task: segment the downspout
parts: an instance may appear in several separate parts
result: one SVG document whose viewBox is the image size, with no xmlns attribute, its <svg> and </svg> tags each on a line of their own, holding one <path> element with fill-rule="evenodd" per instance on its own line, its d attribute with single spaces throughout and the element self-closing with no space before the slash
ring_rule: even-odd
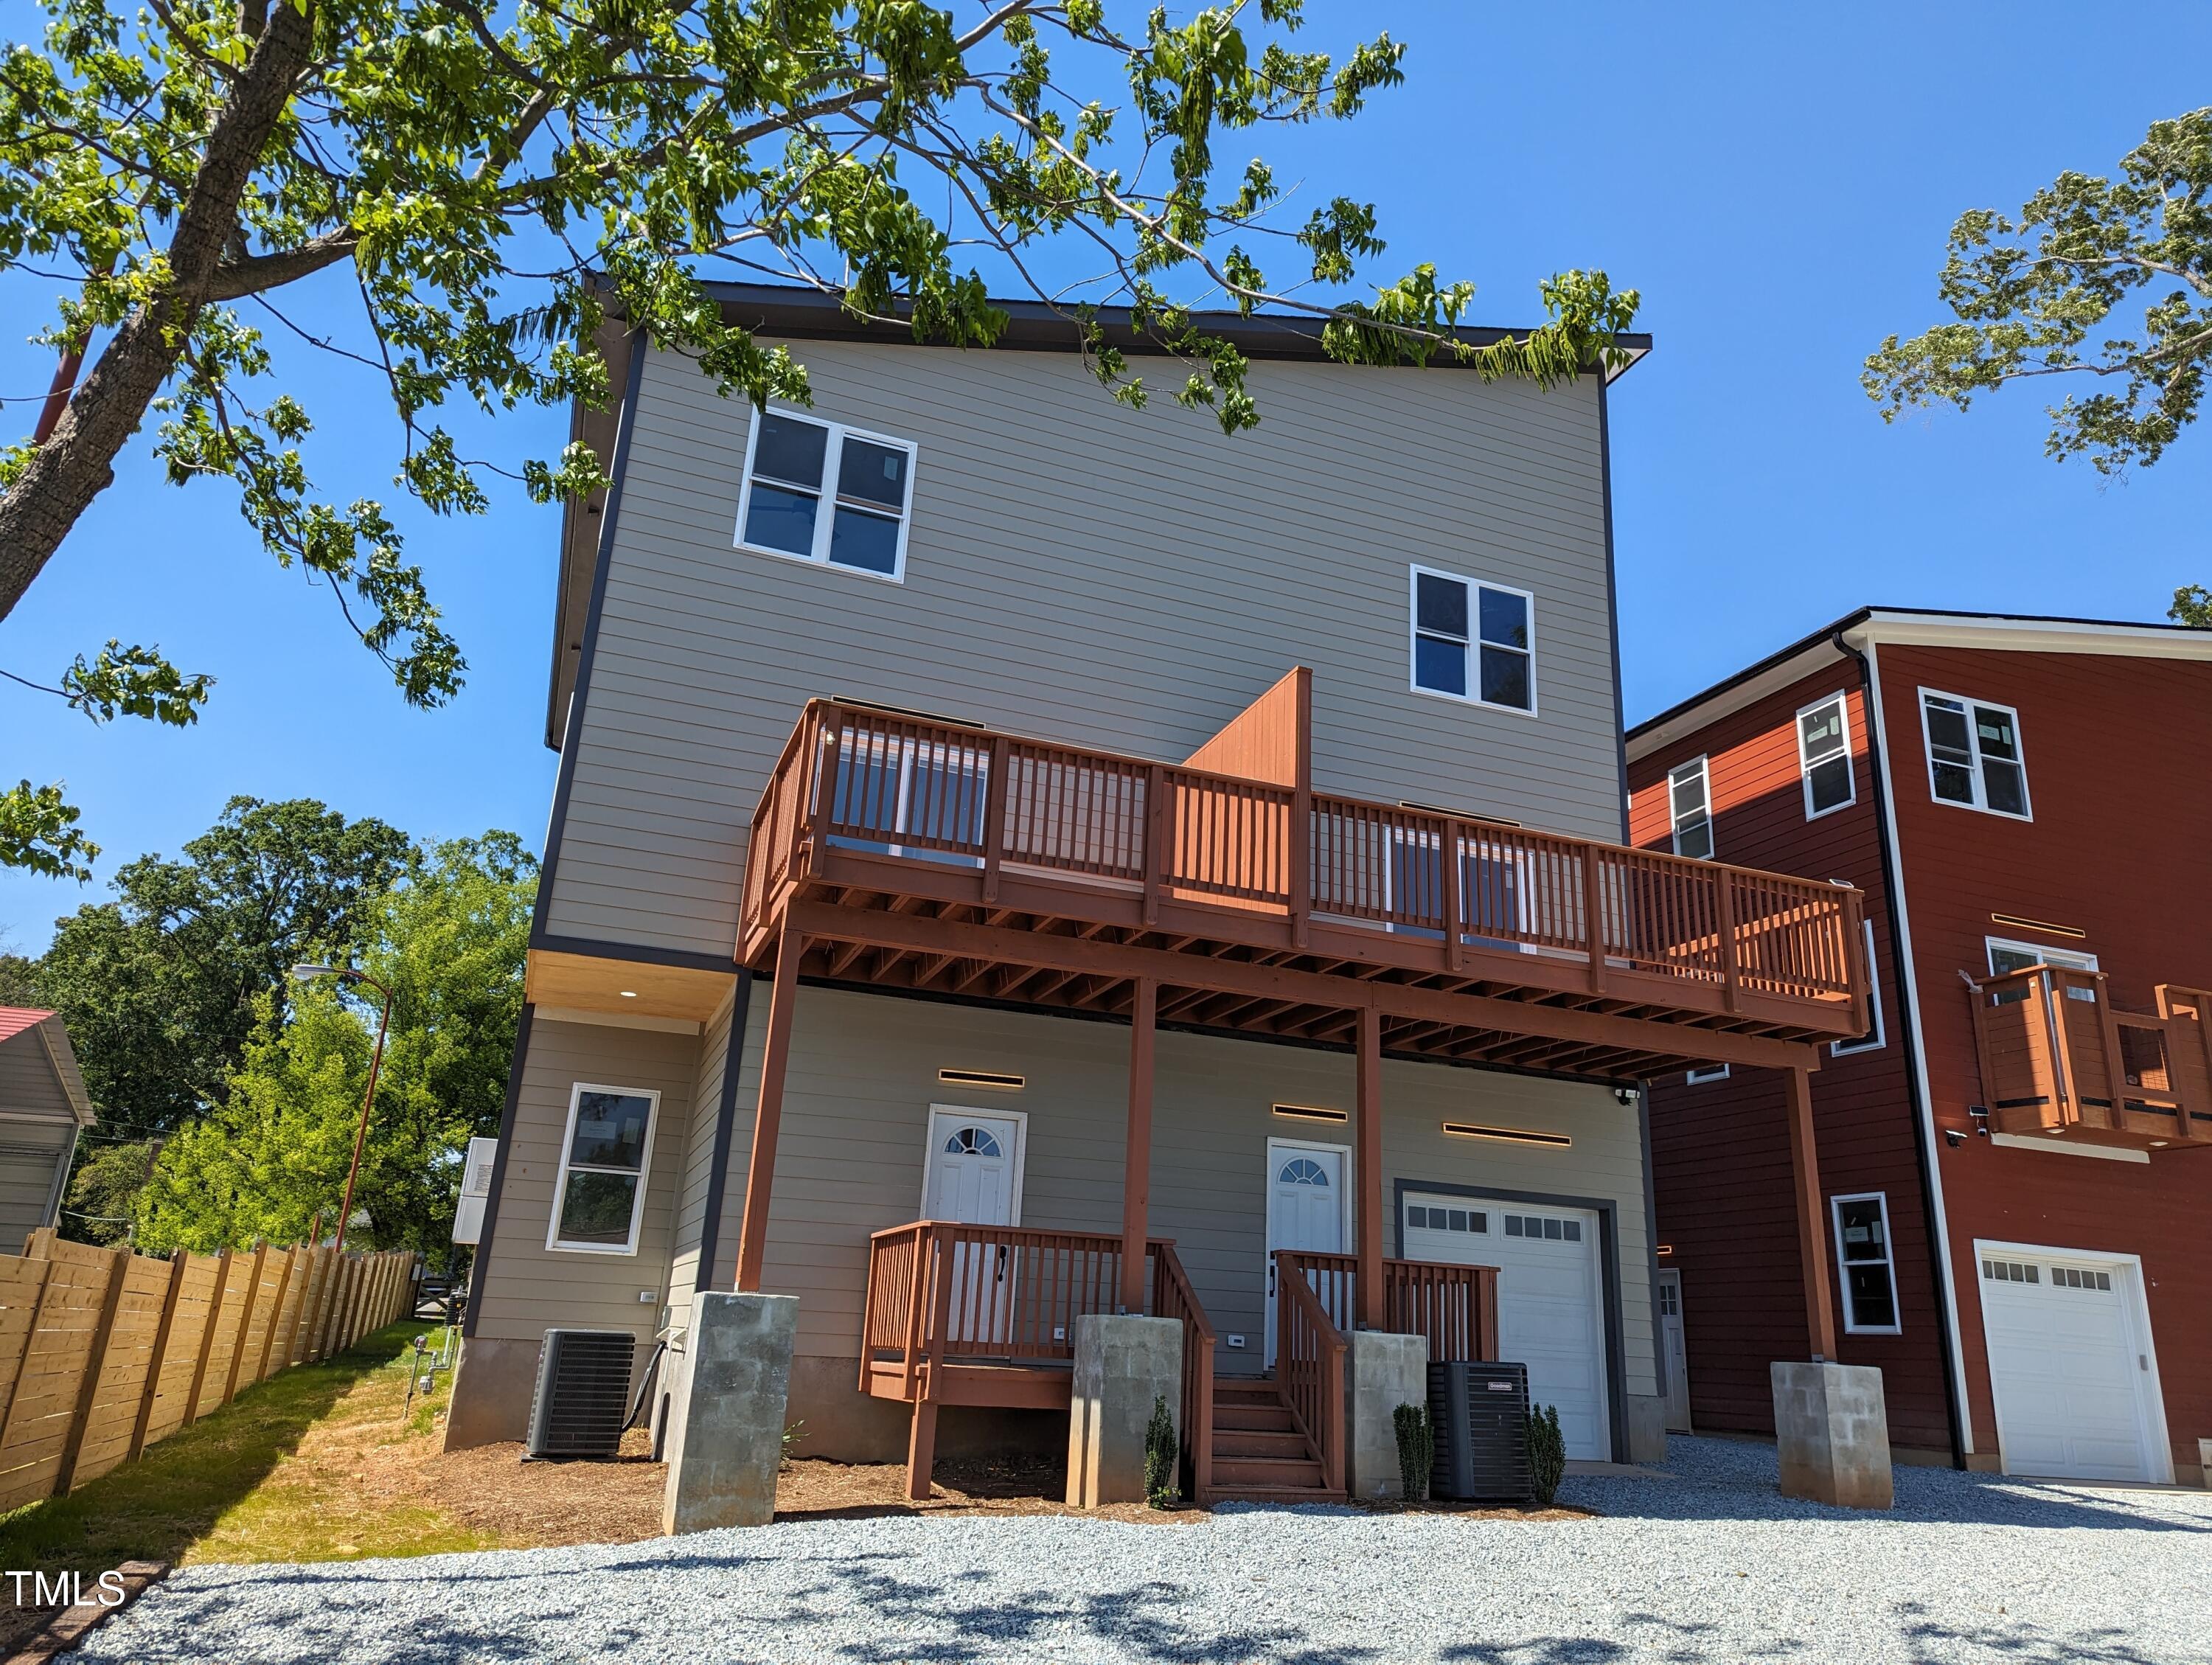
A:
<svg viewBox="0 0 2212 1665">
<path fill-rule="evenodd" d="M 1901 864 L 1893 834 L 1879 692 L 1872 664 L 1839 628 L 1831 638 L 1834 646 L 1857 665 L 1866 704 L 1869 760 L 1887 915 L 1893 945 L 1893 1007 L 1912 1109 L 1911 1122 L 1921 1182 L 1923 1218 L 1930 1246 L 1930 1267 L 1937 1310 L 1939 1357 L 1944 1383 L 1948 1426 L 1954 1468 L 1965 1469 L 1967 1451 L 1955 1346 L 1956 1319 L 1953 1303 L 1946 1222 L 1940 1203 L 1940 1177 L 1933 1140 L 1933 1119 L 1923 1083 L 1912 981 L 1908 977 L 1909 932 L 1903 915 Z"/>
</svg>

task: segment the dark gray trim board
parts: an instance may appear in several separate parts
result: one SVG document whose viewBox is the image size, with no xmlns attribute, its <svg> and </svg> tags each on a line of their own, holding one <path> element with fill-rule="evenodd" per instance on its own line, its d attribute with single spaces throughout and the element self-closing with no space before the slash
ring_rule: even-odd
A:
<svg viewBox="0 0 2212 1665">
<path fill-rule="evenodd" d="M 1601 1296 L 1608 1383 L 1610 1437 L 1613 1461 L 1626 1462 L 1628 1449 L 1626 1408 L 1624 1316 L 1619 1272 L 1619 1235 L 1614 1200 L 1400 1177 L 1395 1180 L 1391 1233 L 1400 1259 L 1404 1257 L 1403 1224 L 1406 1194 L 1409 1191 L 1595 1212 L 1599 1218 Z"/>
<path fill-rule="evenodd" d="M 1599 431 L 1601 455 L 1601 500 L 1602 511 L 1612 677 L 1615 710 L 1615 730 L 1622 846 L 1631 846 L 1627 742 L 1625 728 L 1625 693 L 1621 656 L 1617 567 L 1615 551 L 1609 436 L 1608 387 L 1601 380 L 1598 391 Z"/>
<path fill-rule="evenodd" d="M 753 975 L 750 969 L 739 970 L 732 1003 L 718 1109 L 708 1193 L 695 1277 L 695 1291 L 716 1288 L 713 1279 L 731 1158 Z"/>
<path fill-rule="evenodd" d="M 520 1092 L 534 1018 L 534 1006 L 526 1002 L 521 1012 L 502 1111 L 493 1170 L 480 1238 L 475 1247 L 470 1279 L 470 1293 L 463 1328 L 464 1339 L 475 1337 L 484 1291 L 484 1283 L 503 1197 L 503 1182 L 518 1110 Z"/>
<path fill-rule="evenodd" d="M 1637 1094 L 1652 1314 L 1654 1374 L 1657 1397 L 1663 1401 L 1668 1396 L 1669 1365 L 1659 1320 L 1657 1293 L 1660 1271 L 1658 1250 L 1660 1245 L 1649 1107 L 1649 1084 L 1638 1087 Z"/>
<path fill-rule="evenodd" d="M 1929 1243 L 1929 1273 L 1936 1301 L 1937 1344 L 1954 1467 L 1966 1468 L 1964 1407 L 1959 1403 L 1951 1339 L 1954 1327 L 1953 1291 L 1944 1273 L 1941 1227 L 1936 1202 L 1938 1154 L 1930 1145 L 1927 1130 L 1933 1119 L 1923 1103 L 1916 1060 L 1917 1012 L 1911 1002 L 1904 962 L 1908 945 L 1899 910 L 1901 860 L 1891 840 L 1882 733 L 1875 719 L 1874 671 L 1864 654 L 1847 642 L 1839 626 L 1833 642 L 1857 666 L 1866 721 L 1872 810 L 1875 823 L 1884 887 L 1884 909 L 1891 936 L 1893 1025 L 1888 1039 L 1900 1048 L 1918 1170 L 1923 1221 Z"/>
<path fill-rule="evenodd" d="M 738 970 L 732 957 L 544 933 L 533 928 L 528 945 L 533 950 L 730 975 Z M 541 896 L 545 893 L 541 879 Z"/>
<path fill-rule="evenodd" d="M 611 482 L 601 518 L 597 558 L 576 678 L 569 698 L 554 797 L 531 927 L 533 945 L 545 933 L 557 868 L 558 855 L 573 788 L 585 702 L 601 623 L 616 527 L 647 355 L 634 340 L 611 473 Z"/>
</svg>

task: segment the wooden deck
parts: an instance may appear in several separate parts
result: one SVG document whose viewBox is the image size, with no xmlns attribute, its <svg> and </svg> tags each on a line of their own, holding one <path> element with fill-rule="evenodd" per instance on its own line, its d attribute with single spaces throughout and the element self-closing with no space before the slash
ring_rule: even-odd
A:
<svg viewBox="0 0 2212 1665">
<path fill-rule="evenodd" d="M 2106 974 L 2045 965 L 2028 968 L 1972 986 L 1969 992 L 1985 1109 L 1990 1131 L 2151 1150 L 2212 1145 L 2212 992 L 2161 984 L 2155 991 L 2158 1011 L 2148 1013 L 2117 1009 L 2109 1000 Z"/>
<path fill-rule="evenodd" d="M 1379 1008 L 1389 1052 L 1630 1081 L 1705 1062 L 1815 1068 L 1818 1043 L 1864 1032 L 1868 1009 L 1856 890 L 1171 764 L 1072 748 L 841 702 L 816 701 L 804 712 L 753 818 L 738 957 L 765 968 L 790 938 L 811 978 L 1122 1015 L 1145 976 L 1160 987 L 1158 1022 L 1218 1030 L 1349 1044 L 1363 1006 Z"/>
</svg>

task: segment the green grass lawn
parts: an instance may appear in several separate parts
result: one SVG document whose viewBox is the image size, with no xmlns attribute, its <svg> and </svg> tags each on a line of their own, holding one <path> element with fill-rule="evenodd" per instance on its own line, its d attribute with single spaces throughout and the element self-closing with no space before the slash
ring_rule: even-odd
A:
<svg viewBox="0 0 2212 1665">
<path fill-rule="evenodd" d="M 405 1467 L 428 1452 L 434 1413 L 443 1408 L 450 1378 L 441 1374 L 433 1401 L 416 1394 L 414 1411 L 402 1420 L 417 1322 L 406 1321 L 371 1334 L 334 1359 L 286 1370 L 70 1495 L 27 1504 L 0 1517 L 0 1568 L 78 1571 L 92 1577 L 124 1561 L 307 1561 L 412 1555 L 498 1547 L 498 1540 L 406 1497 Z"/>
</svg>

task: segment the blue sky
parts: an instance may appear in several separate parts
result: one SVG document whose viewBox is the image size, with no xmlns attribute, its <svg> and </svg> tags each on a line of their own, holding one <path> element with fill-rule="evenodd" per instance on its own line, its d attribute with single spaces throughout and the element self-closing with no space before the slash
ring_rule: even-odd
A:
<svg viewBox="0 0 2212 1665">
<path fill-rule="evenodd" d="M 2043 459 L 2041 398 L 2031 392 L 1885 428 L 1856 383 L 1860 360 L 1885 335 L 1939 322 L 1934 284 L 1948 225 L 1967 206 L 2013 208 L 2063 168 L 2108 173 L 2153 120 L 2203 104 L 2212 12 L 2164 6 L 2084 26 L 2078 8 L 2042 4 L 1632 7 L 1351 6 L 1312 0 L 1310 34 L 1334 46 L 1382 19 L 1410 46 L 1407 82 L 1353 124 L 1265 137 L 1256 144 L 1313 201 L 1340 191 L 1376 201 L 1391 247 L 1373 271 L 1385 281 L 1420 258 L 1480 284 L 1479 321 L 1529 322 L 1539 279 L 1567 265 L 1598 266 L 1641 291 L 1658 350 L 1614 392 L 1613 445 L 1627 714 L 1644 716 L 1863 602 L 2157 619 L 2179 582 L 2212 580 L 2205 513 L 2212 435 L 2192 435 L 2161 465 L 2120 483 Z M 57 915 L 100 897 L 116 864 L 149 849 L 172 854 L 236 794 L 311 797 L 434 837 L 508 827 L 537 845 L 549 808 L 555 759 L 542 745 L 557 515 L 502 491 L 487 519 L 440 522 L 413 510 L 390 484 L 395 425 L 362 372 L 307 352 L 283 355 L 286 380 L 320 422 L 310 460 L 325 491 L 392 505 L 471 664 L 467 690 L 446 711 L 412 712 L 345 629 L 327 592 L 276 568 L 245 531 L 227 488 L 167 488 L 137 447 L 0 635 L 0 666 L 46 679 L 109 637 L 159 642 L 179 665 L 220 678 L 204 719 L 190 732 L 123 722 L 98 731 L 50 699 L 0 683 L 0 775 L 64 781 L 106 853 L 88 887 L 0 871 L 0 939 L 35 952 Z M 21 275 L 0 281 L 0 428 L 27 432 L 52 360 L 20 339 L 46 316 L 48 286 Z M 528 411 L 463 429 L 469 443 L 507 462 L 559 448 L 566 415 Z M 331 281 L 283 303 L 308 329 L 344 328 L 346 292 Z"/>
</svg>

